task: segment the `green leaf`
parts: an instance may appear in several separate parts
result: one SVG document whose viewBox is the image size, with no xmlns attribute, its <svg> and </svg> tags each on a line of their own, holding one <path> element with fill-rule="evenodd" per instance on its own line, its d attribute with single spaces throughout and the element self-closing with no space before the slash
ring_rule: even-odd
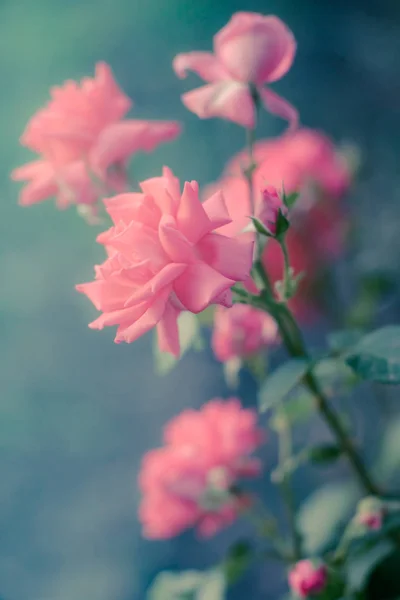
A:
<svg viewBox="0 0 400 600">
<path fill-rule="evenodd" d="M 262 386 L 259 393 L 259 409 L 261 413 L 279 404 L 295 387 L 299 383 L 310 368 L 311 364 L 309 360 L 300 358 L 294 358 L 287 362 L 277 369 L 268 377 Z"/>
<path fill-rule="evenodd" d="M 196 600 L 222 600 L 225 598 L 226 584 L 226 577 L 221 569 L 216 568 L 207 572 L 203 578 L 200 586 L 197 591 Z"/>
<path fill-rule="evenodd" d="M 192 570 L 188 571 L 175 573 L 169 572 L 162 572 L 156 577 L 147 593 L 148 600 L 194 600 L 196 591 L 200 585 L 203 574 L 199 571 Z"/>
<path fill-rule="evenodd" d="M 305 390 L 300 390 L 298 394 L 293 397 L 289 398 L 283 403 L 278 406 L 275 410 L 269 421 L 269 425 L 273 430 L 278 431 L 287 426 L 292 427 L 297 424 L 309 420 L 316 412 L 316 408 L 315 399 L 313 395 Z"/>
<path fill-rule="evenodd" d="M 357 345 L 351 350 L 346 359 L 347 364 L 354 369 L 355 372 L 365 379 L 387 384 L 393 384 L 400 383 L 400 326 L 386 326 L 371 333 L 363 337 Z"/>
<path fill-rule="evenodd" d="M 313 370 L 313 374 L 318 380 L 326 394 L 338 394 L 346 391 L 357 383 L 358 377 L 350 367 L 345 363 L 343 359 L 337 358 L 324 358 L 316 364 Z"/>
<path fill-rule="evenodd" d="M 351 591 L 359 591 L 365 587 L 369 578 L 376 567 L 380 564 L 392 553 L 395 548 L 394 544 L 388 540 L 382 539 L 375 545 L 366 552 L 354 558 L 350 558 L 347 563 L 347 582 L 348 586 Z"/>
<path fill-rule="evenodd" d="M 240 579 L 247 569 L 253 558 L 254 554 L 252 546 L 246 541 L 239 541 L 232 546 L 229 551 L 223 566 L 227 583 L 230 585 Z"/>
<path fill-rule="evenodd" d="M 301 194 L 298 192 L 292 192 L 292 193 L 283 195 L 283 201 L 284 203 L 289 209 L 293 207 Z"/>
<path fill-rule="evenodd" d="M 272 237 L 271 233 L 259 219 L 255 217 L 251 217 L 251 219 L 257 232 L 263 235 L 268 237 Z"/>
<path fill-rule="evenodd" d="M 181 350 L 181 354 L 180 358 L 191 348 L 201 343 L 199 322 L 196 315 L 184 310 L 180 315 L 178 319 L 178 325 Z M 159 348 L 156 336 L 155 335 L 153 346 L 153 354 L 155 362 L 156 372 L 160 375 L 164 375 L 171 371 L 180 360 L 169 353 L 161 352 Z"/>
<path fill-rule="evenodd" d="M 381 447 L 375 464 L 374 465 L 374 470 L 381 480 L 385 481 L 389 481 L 397 470 L 400 469 L 400 417 L 395 417 L 386 425 L 385 434 L 381 443 Z"/>
<path fill-rule="evenodd" d="M 278 216 L 276 224 L 276 230 L 275 237 L 280 238 L 284 236 L 290 225 L 289 221 L 288 220 L 283 214 L 281 210 L 279 210 Z"/>
<path fill-rule="evenodd" d="M 340 330 L 332 332 L 327 336 L 327 342 L 329 347 L 333 352 L 337 354 L 341 354 L 346 351 L 360 341 L 364 333 L 361 329 L 348 329 L 346 330 Z"/>
<path fill-rule="evenodd" d="M 299 530 L 303 537 L 304 551 L 308 554 L 318 554 L 328 545 L 336 534 L 340 526 L 346 522 L 353 512 L 356 503 L 359 497 L 359 491 L 356 485 L 352 482 L 338 483 L 329 483 L 313 492 L 300 507 L 297 515 Z"/>
<path fill-rule="evenodd" d="M 221 569 L 218 568 L 203 572 L 193 570 L 181 572 L 161 572 L 155 579 L 147 594 L 147 600 L 223 600 L 225 596 L 226 582 L 224 573 Z"/>
<path fill-rule="evenodd" d="M 320 444 L 322 445 L 315 446 L 309 449 L 309 459 L 313 464 L 323 465 L 330 464 L 334 462 L 341 456 L 342 452 L 341 448 L 334 444 Z"/>
</svg>

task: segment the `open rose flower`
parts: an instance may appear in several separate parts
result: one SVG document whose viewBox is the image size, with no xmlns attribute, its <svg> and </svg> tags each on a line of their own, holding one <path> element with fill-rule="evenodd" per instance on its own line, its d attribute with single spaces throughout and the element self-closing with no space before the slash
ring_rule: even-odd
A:
<svg viewBox="0 0 400 600">
<path fill-rule="evenodd" d="M 111 325 L 118 325 L 115 342 L 131 342 L 157 325 L 160 349 L 178 356 L 180 351 L 177 322 L 178 314 L 185 309 L 197 314 L 211 304 L 232 305 L 231 288 L 236 282 L 247 282 L 252 264 L 253 240 L 247 235 L 230 238 L 215 232 L 218 227 L 230 222 L 222 194 L 217 192 L 202 204 L 199 199 L 197 182 L 185 183 L 182 195 L 178 180 L 167 168 L 161 176 L 141 182 L 142 193 L 121 194 L 104 202 L 115 225 L 98 237 L 98 241 L 106 246 L 108 258 L 102 265 L 96 267 L 96 281 L 77 286 L 103 314 L 89 326 L 98 329 Z"/>
<path fill-rule="evenodd" d="M 277 325 L 271 316 L 260 310 L 247 305 L 239 304 L 235 304 L 231 308 L 217 307 L 214 317 L 214 325 L 212 337 L 212 347 L 215 355 L 221 362 L 225 362 L 234 358 L 242 358 L 254 354 L 263 348 L 276 342 L 277 336 Z"/>
<path fill-rule="evenodd" d="M 260 461 L 251 455 L 263 441 L 263 434 L 257 426 L 256 412 L 242 408 L 238 399 L 232 398 L 227 400 L 213 399 L 199 410 L 186 410 L 167 424 L 164 431 L 165 445 L 161 448 L 150 451 L 144 457 L 139 475 L 139 484 L 143 498 L 138 512 L 145 536 L 151 538 L 169 538 L 179 534 L 187 528 L 195 527 L 201 536 L 210 536 L 236 519 L 240 510 L 250 501 L 244 497 L 239 497 L 230 491 L 240 478 L 257 476 L 260 470 Z"/>
<path fill-rule="evenodd" d="M 293 34 L 279 18 L 248 12 L 237 12 L 231 19 L 214 37 L 214 53 L 196 51 L 177 55 L 172 63 L 178 77 L 185 77 L 188 70 L 194 71 L 208 84 L 184 94 L 182 100 L 186 107 L 201 118 L 220 117 L 233 121 L 247 128 L 253 128 L 255 124 L 255 109 L 252 91 L 255 88 L 259 97 L 268 111 L 289 121 L 291 128 L 297 127 L 298 117 L 296 109 L 270 89 L 264 85 L 278 80 L 286 74 L 292 65 L 296 50 L 296 44 Z"/>
<path fill-rule="evenodd" d="M 84 78 L 81 82 L 67 81 L 60 87 L 54 87 L 51 91 L 51 101 L 31 118 L 21 138 L 21 144 L 40 155 L 39 159 L 13 170 L 12 179 L 27 182 L 20 195 L 20 204 L 28 206 L 56 195 L 58 208 L 63 208 L 74 203 L 91 205 L 108 190 L 122 190 L 126 183 L 125 168 L 128 158 L 137 151 L 152 151 L 158 144 L 174 139 L 180 132 L 180 124 L 170 121 L 151 121 L 123 119 L 133 103 L 119 88 L 108 65 L 104 63 L 97 63 L 95 78 Z"/>
</svg>

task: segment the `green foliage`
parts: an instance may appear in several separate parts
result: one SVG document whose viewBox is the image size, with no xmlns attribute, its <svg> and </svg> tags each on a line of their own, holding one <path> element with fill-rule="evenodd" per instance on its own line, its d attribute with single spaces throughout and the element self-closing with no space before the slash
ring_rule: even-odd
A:
<svg viewBox="0 0 400 600">
<path fill-rule="evenodd" d="M 293 192 L 287 195 L 284 191 L 283 196 L 283 201 L 284 203 L 289 209 L 293 207 L 298 199 L 300 195 L 299 192 Z"/>
<path fill-rule="evenodd" d="M 223 600 L 225 596 L 225 590 L 226 586 L 225 575 L 221 569 L 216 568 L 208 571 L 202 572 L 193 570 L 175 573 L 171 572 L 161 572 L 155 579 L 147 594 L 147 600 Z"/>
<path fill-rule="evenodd" d="M 385 434 L 382 440 L 380 449 L 374 466 L 374 470 L 381 480 L 388 481 L 392 478 L 396 471 L 400 469 L 400 417 L 395 418 L 388 423 L 385 430 Z"/>
<path fill-rule="evenodd" d="M 303 538 L 304 551 L 308 554 L 317 554 L 321 552 L 330 545 L 337 534 L 339 526 L 345 523 L 352 513 L 358 498 L 358 490 L 354 483 L 350 482 L 334 483 L 327 484 L 313 492 L 300 507 L 298 513 L 297 518 L 298 526 Z"/>
<path fill-rule="evenodd" d="M 230 585 L 234 583 L 241 578 L 249 566 L 254 556 L 254 552 L 252 546 L 246 541 L 239 541 L 230 548 L 228 555 L 224 562 L 223 567 L 227 583 Z"/>
<path fill-rule="evenodd" d="M 311 364 L 309 360 L 300 358 L 295 358 L 288 361 L 278 368 L 266 379 L 259 392 L 259 408 L 260 412 L 264 412 L 276 406 L 291 392 L 302 379 L 310 368 Z"/>
<path fill-rule="evenodd" d="M 255 217 L 250 217 L 254 225 L 256 232 L 257 232 L 262 235 L 269 237 L 273 236 L 272 235 L 271 233 L 259 219 Z"/>
<path fill-rule="evenodd" d="M 276 224 L 276 230 L 275 237 L 279 239 L 279 238 L 282 239 L 289 228 L 290 224 L 288 220 L 284 215 L 281 210 L 279 210 L 278 217 Z"/>
<path fill-rule="evenodd" d="M 322 444 L 310 448 L 309 453 L 309 460 L 313 463 L 319 465 L 323 465 L 330 464 L 336 461 L 342 454 L 342 449 L 338 446 L 334 444 Z"/>
<path fill-rule="evenodd" d="M 352 367 L 357 374 L 363 378 L 369 380 L 387 384 L 393 384 L 400 383 L 400 326 L 386 326 L 371 333 L 363 337 L 354 347 L 349 350 L 346 360 L 347 364 Z"/>
<path fill-rule="evenodd" d="M 354 557 L 349 558 L 346 564 L 347 584 L 349 592 L 356 592 L 361 590 L 366 586 L 373 571 L 378 565 L 394 551 L 394 545 L 390 540 L 382 539 L 370 548 Z"/>
<path fill-rule="evenodd" d="M 331 357 L 327 358 L 324 358 L 317 362 L 313 370 L 313 374 L 318 380 L 321 387 L 327 395 L 339 394 L 344 393 L 353 387 L 358 382 L 358 377 L 354 372 L 344 361 L 342 357 Z"/>
<path fill-rule="evenodd" d="M 316 413 L 315 399 L 313 395 L 305 390 L 301 389 L 292 397 L 288 398 L 285 402 L 278 405 L 275 409 L 269 421 L 269 426 L 276 431 L 278 431 L 283 427 L 287 426 L 291 428 L 295 425 L 309 420 Z"/>
<path fill-rule="evenodd" d="M 341 354 L 359 342 L 362 337 L 364 333 L 361 329 L 346 329 L 334 331 L 327 335 L 327 342 L 330 349 L 336 354 Z"/>
</svg>

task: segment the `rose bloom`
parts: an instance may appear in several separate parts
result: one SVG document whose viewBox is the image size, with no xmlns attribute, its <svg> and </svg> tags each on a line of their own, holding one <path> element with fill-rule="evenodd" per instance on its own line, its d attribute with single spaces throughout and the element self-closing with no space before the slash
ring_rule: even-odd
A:
<svg viewBox="0 0 400 600">
<path fill-rule="evenodd" d="M 91 205 L 109 189 L 122 190 L 126 184 L 125 168 L 129 157 L 137 151 L 151 151 L 159 144 L 176 138 L 180 131 L 179 123 L 169 121 L 151 121 L 123 119 L 133 103 L 119 88 L 108 65 L 98 62 L 94 78 L 84 78 L 81 82 L 67 81 L 60 87 L 51 88 L 51 101 L 31 118 L 21 138 L 22 145 L 39 154 L 39 159 L 13 170 L 12 179 L 27 182 L 20 195 L 20 205 L 30 205 L 56 195 L 58 208 L 64 208 L 73 203 Z"/>
<path fill-rule="evenodd" d="M 255 89 L 265 107 L 269 112 L 288 120 L 292 129 L 296 128 L 299 117 L 295 108 L 264 85 L 281 79 L 288 71 L 292 65 L 296 50 L 296 44 L 293 34 L 279 18 L 248 12 L 236 12 L 230 20 L 214 37 L 214 53 L 196 51 L 177 55 L 172 63 L 178 77 L 184 78 L 189 70 L 196 72 L 207 84 L 183 95 L 182 100 L 186 107 L 201 118 L 220 117 L 230 120 L 248 128 L 253 128 L 255 124 L 255 107 L 251 89 Z"/>
<path fill-rule="evenodd" d="M 235 304 L 231 308 L 217 307 L 214 316 L 214 325 L 212 337 L 212 348 L 217 359 L 224 362 L 236 357 L 241 358 L 251 355 L 266 347 L 275 343 L 277 336 L 277 325 L 271 316 L 260 310 L 244 304 Z"/>
<path fill-rule="evenodd" d="M 296 563 L 294 567 L 291 570 L 288 577 L 291 590 L 300 598 L 306 598 L 319 595 L 323 591 L 327 583 L 328 575 L 326 566 L 318 561 L 314 561 L 305 559 Z"/>
<path fill-rule="evenodd" d="M 181 194 L 178 180 L 169 169 L 164 169 L 163 176 L 141 182 L 142 193 L 121 194 L 104 202 L 115 225 L 98 237 L 98 241 L 105 245 L 108 257 L 103 264 L 95 268 L 96 276 L 95 281 L 77 286 L 78 291 L 85 293 L 102 315 L 89 326 L 100 330 L 105 326 L 118 325 L 115 342 L 132 342 L 156 325 L 160 349 L 179 356 L 180 349 L 177 322 L 178 316 L 183 309 L 197 314 L 211 304 L 232 305 L 231 287 L 237 282 L 249 280 L 252 263 L 253 241 L 247 234 L 232 238 L 214 232 L 221 226 L 230 222 L 222 194 L 218 191 L 202 204 L 199 199 L 197 182 L 186 183 Z"/>
<path fill-rule="evenodd" d="M 235 520 L 239 512 L 250 501 L 244 497 L 232 494 L 230 490 L 242 477 L 254 477 L 260 472 L 260 461 L 251 455 L 263 441 L 263 432 L 257 428 L 257 417 L 255 411 L 243 409 L 238 399 L 232 398 L 227 400 L 217 399 L 211 400 L 199 410 L 186 410 L 166 424 L 164 432 L 164 447 L 148 452 L 144 457 L 139 475 L 139 484 L 142 494 L 139 516 L 145 536 L 151 538 L 170 538 L 193 526 L 201 536 L 211 536 Z"/>
</svg>

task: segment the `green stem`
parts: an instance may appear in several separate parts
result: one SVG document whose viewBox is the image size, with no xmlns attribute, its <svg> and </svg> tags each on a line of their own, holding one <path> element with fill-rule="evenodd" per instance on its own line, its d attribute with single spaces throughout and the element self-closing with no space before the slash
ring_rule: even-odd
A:
<svg viewBox="0 0 400 600">
<path fill-rule="evenodd" d="M 285 238 L 284 236 L 278 239 L 282 252 L 284 260 L 284 279 L 283 296 L 284 296 L 283 300 L 285 301 L 289 298 L 290 294 L 290 282 L 291 278 L 290 269 L 290 263 L 287 245 L 286 244 Z"/>
<path fill-rule="evenodd" d="M 295 515 L 295 505 L 289 473 L 284 473 L 280 486 L 283 499 L 285 504 L 288 522 L 292 540 L 293 550 L 293 562 L 300 560 L 302 555 L 301 550 L 301 538 L 297 529 Z M 291 457 L 292 453 L 292 447 L 291 432 L 288 423 L 286 423 L 279 429 L 279 466 L 283 467 Z"/>
<path fill-rule="evenodd" d="M 273 290 L 261 259 L 262 249 L 260 238 L 262 236 L 256 234 L 257 253 L 254 270 L 263 284 L 263 290 L 261 294 L 262 304 L 258 300 L 255 305 L 271 314 L 277 322 L 281 337 L 290 355 L 294 357 L 310 358 L 304 343 L 300 328 L 286 304 L 277 302 L 274 297 Z M 315 397 L 318 410 L 330 428 L 342 450 L 347 456 L 364 490 L 370 495 L 380 495 L 378 488 L 372 480 L 364 464 L 343 427 L 340 419 L 325 397 L 314 375 L 310 372 L 304 376 L 304 382 Z M 254 162 L 253 149 L 255 138 L 255 127 L 247 130 L 247 144 L 249 160 L 249 165 L 244 174 L 248 182 L 249 187 L 251 211 L 254 215 L 254 202 L 253 173 L 255 166 Z M 289 265 L 289 258 L 283 247 L 285 262 L 285 272 Z M 257 113 L 258 99 L 254 91 L 254 100 L 255 110 Z"/>
<path fill-rule="evenodd" d="M 311 371 L 304 376 L 304 382 L 315 397 L 317 407 L 321 415 L 329 426 L 344 454 L 346 454 L 363 488 L 368 494 L 375 495 L 380 495 L 379 490 L 371 478 L 364 464 L 347 435 L 339 418 L 325 397 L 317 381 Z M 267 301 L 265 304 L 265 310 L 273 315 L 276 321 L 283 341 L 291 357 L 310 358 L 305 346 L 302 335 L 297 323 L 289 309 L 285 304 L 274 301 L 268 300 L 271 288 L 269 281 L 267 290 Z M 255 264 L 260 278 L 265 281 L 268 277 L 260 260 Z"/>
</svg>

